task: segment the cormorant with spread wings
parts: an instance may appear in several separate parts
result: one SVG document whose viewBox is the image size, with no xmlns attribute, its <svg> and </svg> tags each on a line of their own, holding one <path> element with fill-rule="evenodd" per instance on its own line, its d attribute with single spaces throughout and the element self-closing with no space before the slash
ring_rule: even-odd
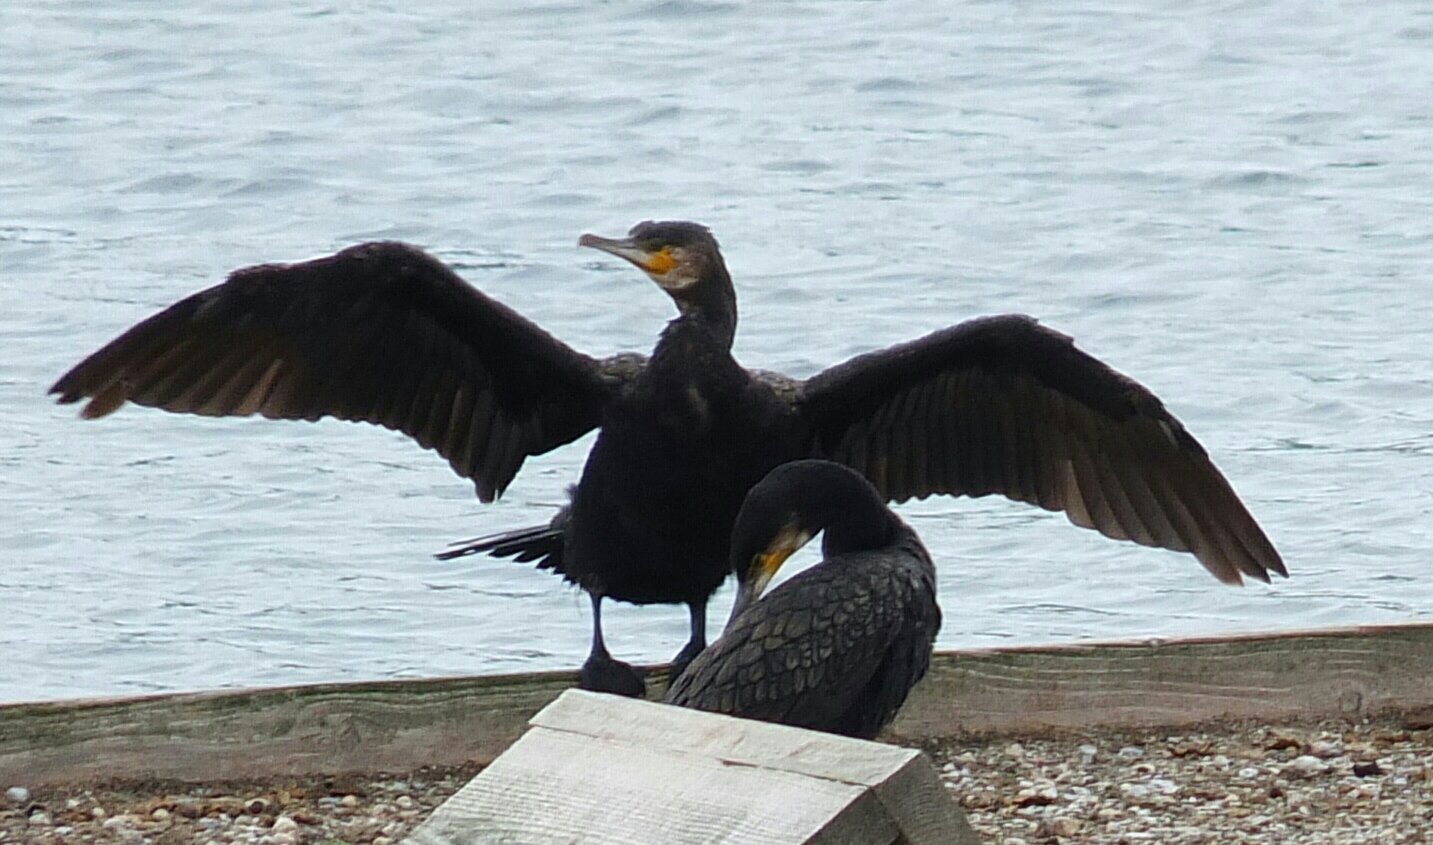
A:
<svg viewBox="0 0 1433 845">
<path fill-rule="evenodd" d="M 512 310 L 477 291 L 435 258 L 409 244 L 368 242 L 313 261 L 247 267 L 135 325 L 62 376 L 51 389 L 63 403 L 89 398 L 81 416 L 102 417 L 129 401 L 176 412 L 312 420 L 325 416 L 372 423 L 404 432 L 447 459 L 486 503 L 501 495 L 526 459 L 600 429 L 570 503 L 551 524 L 467 547 L 538 560 L 590 594 L 594 619 L 593 647 L 579 677 L 586 688 L 640 695 L 645 685 L 636 669 L 611 657 L 602 641 L 601 600 L 686 604 L 691 612 L 691 637 L 674 661 L 674 676 L 705 647 L 705 603 L 730 572 L 727 546 L 745 492 L 778 464 L 807 456 L 837 461 L 863 474 L 888 501 L 939 494 L 998 495 L 1065 512 L 1071 521 L 1114 538 L 1191 553 L 1221 582 L 1287 574 L 1280 556 L 1203 449 L 1151 392 L 1073 346 L 1071 339 L 1017 314 L 975 319 L 890 348 L 856 357 L 803 381 L 740 367 L 730 354 L 737 321 L 735 292 L 716 241 L 705 227 L 690 222 L 644 222 L 620 240 L 584 235 L 578 243 L 621 257 L 640 268 L 673 299 L 680 314 L 665 327 L 652 354 L 593 358 L 570 348 Z"/>
</svg>

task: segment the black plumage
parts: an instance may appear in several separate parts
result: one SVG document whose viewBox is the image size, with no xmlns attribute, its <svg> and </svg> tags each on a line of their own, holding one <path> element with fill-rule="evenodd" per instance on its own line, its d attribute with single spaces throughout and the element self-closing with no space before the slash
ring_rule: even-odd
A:
<svg viewBox="0 0 1433 845">
<path fill-rule="evenodd" d="M 738 318 L 732 281 L 713 236 L 694 222 L 647 222 L 619 240 L 586 235 L 578 243 L 630 260 L 671 296 L 680 313 L 663 331 L 650 357 L 629 353 L 598 359 L 574 351 L 510 309 L 478 292 L 440 262 L 415 247 L 391 242 L 363 244 L 314 261 L 249 267 L 139 323 L 63 375 L 51 389 L 63 403 L 89 398 L 83 417 L 100 417 L 131 401 L 172 411 L 312 420 L 329 416 L 399 429 L 444 457 L 488 502 L 502 493 L 527 458 L 601 429 L 570 503 L 549 525 L 511 532 L 449 552 L 454 556 L 481 549 L 538 561 L 590 593 L 594 610 L 593 649 L 581 676 L 587 687 L 638 694 L 643 683 L 634 669 L 609 657 L 601 637 L 601 600 L 687 603 L 693 634 L 675 661 L 679 669 L 705 646 L 705 603 L 727 574 L 730 532 L 745 492 L 775 466 L 792 459 L 817 456 L 847 464 L 866 476 L 885 499 L 997 493 L 1059 511 L 1111 537 L 1191 552 L 1221 581 L 1286 573 L 1278 554 L 1198 443 L 1149 391 L 1074 347 L 1070 339 L 1017 314 L 977 319 L 835 366 L 804 381 L 740 367 L 729 354 Z"/>
<path fill-rule="evenodd" d="M 925 674 L 941 619 L 935 592 L 935 570 L 930 556 L 913 530 L 892 512 L 872 485 L 851 469 L 828 461 L 804 460 L 780 465 L 750 491 L 736 521 L 731 541 L 731 564 L 739 579 L 738 595 L 727 629 L 676 679 L 666 695 L 670 704 L 871 739 L 895 717 L 914 684 Z M 764 587 L 788 556 L 823 529 L 823 560 L 760 598 Z"/>
</svg>

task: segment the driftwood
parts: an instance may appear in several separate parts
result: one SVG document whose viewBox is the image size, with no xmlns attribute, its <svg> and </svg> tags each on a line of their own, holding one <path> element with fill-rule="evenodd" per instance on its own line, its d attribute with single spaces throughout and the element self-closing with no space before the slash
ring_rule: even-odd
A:
<svg viewBox="0 0 1433 845">
<path fill-rule="evenodd" d="M 400 771 L 422 766 L 491 761 L 522 734 L 530 718 L 576 681 L 572 672 L 547 672 L 504 676 L 322 685 L 0 706 L 0 782 L 39 785 L 120 777 L 155 777 L 194 781 L 293 774 Z M 896 738 L 921 741 L 966 735 L 1016 735 L 1060 730 L 1191 725 L 1225 719 L 1276 721 L 1338 717 L 1361 718 L 1398 710 L 1433 712 L 1433 624 L 1422 623 L 1252 636 L 940 652 L 889 732 Z M 663 682 L 658 670 L 649 677 L 656 694 Z"/>
</svg>

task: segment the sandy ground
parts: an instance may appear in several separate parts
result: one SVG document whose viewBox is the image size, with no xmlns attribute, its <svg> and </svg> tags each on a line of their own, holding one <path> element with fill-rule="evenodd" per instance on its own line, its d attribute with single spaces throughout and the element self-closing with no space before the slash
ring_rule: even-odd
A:
<svg viewBox="0 0 1433 845">
<path fill-rule="evenodd" d="M 1380 843 L 1433 843 L 1433 724 L 1415 719 L 1388 719 L 1365 724 L 1229 725 L 1199 731 L 1095 733 L 1049 738 L 1001 739 L 947 743 L 926 748 L 944 780 L 965 807 L 972 824 L 991 845 L 1033 845 L 1037 843 L 1282 843 Z M 381 777 L 327 777 L 202 784 L 122 782 L 41 789 L 12 785 L 0 800 L 0 843 L 62 843 L 322 845 L 392 845 L 477 772 L 477 768 L 423 770 Z"/>
</svg>

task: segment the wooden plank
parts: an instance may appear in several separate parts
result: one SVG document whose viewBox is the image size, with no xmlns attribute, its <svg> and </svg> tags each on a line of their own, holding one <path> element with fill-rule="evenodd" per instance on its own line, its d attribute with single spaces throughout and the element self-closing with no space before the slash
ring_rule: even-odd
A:
<svg viewBox="0 0 1433 845">
<path fill-rule="evenodd" d="M 1100 728 L 1178 727 L 1222 720 L 1280 721 L 1339 717 L 1364 718 L 1395 711 L 1424 711 L 1433 706 L 1433 624 L 1420 623 L 1228 637 L 1208 637 L 1099 644 L 1012 648 L 940 654 L 889 730 L 889 735 L 919 740 L 967 735 L 1009 735 Z"/>
<path fill-rule="evenodd" d="M 977 845 L 980 840 L 963 811 L 929 762 L 923 759 L 920 765 L 908 765 L 873 790 L 889 816 L 897 821 L 902 833 L 901 845 L 916 845 L 920 843 L 942 843 L 946 845 Z"/>
<path fill-rule="evenodd" d="M 895 843 L 898 831 L 885 814 L 867 810 L 842 823 L 833 819 L 847 804 L 875 799 L 862 786 L 774 771 L 755 778 L 753 768 L 723 765 L 718 759 L 667 754 L 658 746 L 647 748 L 559 731 L 534 729 L 438 810 L 406 840 L 413 845 L 458 845 L 462 843 L 499 842 L 517 845 L 574 841 L 574 831 L 581 831 L 581 842 L 627 845 L 634 842 L 693 843 L 720 842 L 741 845 L 799 842 L 830 836 L 829 842 Z"/>
<path fill-rule="evenodd" d="M 573 732 L 601 739 L 665 748 L 670 752 L 718 759 L 728 764 L 831 780 L 865 787 L 873 791 L 885 814 L 897 822 L 906 843 L 935 843 L 974 842 L 976 836 L 922 752 L 914 749 L 813 732 L 802 729 L 689 711 L 647 703 L 635 703 L 579 691 L 568 691 L 532 719 L 534 727 Z"/>
<path fill-rule="evenodd" d="M 977 845 L 975 835 L 922 752 L 810 731 L 571 689 L 533 718 L 533 728 L 413 832 L 404 845 L 474 845 L 478 843 L 541 843 L 579 841 L 597 843 L 661 842 L 676 845 L 722 842 L 731 845 L 842 845 L 853 842 L 896 845 Z"/>
<path fill-rule="evenodd" d="M 336 684 L 0 706 L 0 783 L 24 783 L 31 786 L 122 777 L 202 781 L 295 774 L 400 771 L 427 765 L 455 765 L 491 761 L 523 733 L 531 716 L 576 681 L 574 672 L 560 672 L 453 679 Z"/>
<path fill-rule="evenodd" d="M 529 718 L 575 682 L 570 671 L 503 676 L 325 685 L 0 706 L 0 782 L 40 785 L 118 777 L 160 777 L 194 781 L 295 774 L 394 771 L 425 765 L 492 760 L 524 731 Z M 1217 719 L 1318 719 L 1343 715 L 1360 718 L 1397 710 L 1433 712 L 1433 623 L 1422 623 L 1233 637 L 940 652 L 892 728 L 892 736 L 921 741 L 961 735 L 1037 733 L 1048 730 L 1192 725 Z M 654 694 L 660 690 L 661 672 L 655 672 Z"/>
<path fill-rule="evenodd" d="M 746 720 L 733 720 L 702 712 L 693 717 L 692 711 L 649 702 L 629 703 L 612 696 L 573 691 L 559 698 L 532 718 L 532 726 L 575 733 L 607 740 L 663 747 L 671 752 L 718 758 L 746 766 L 757 766 L 811 777 L 835 780 L 871 788 L 885 782 L 893 772 L 922 756 L 920 750 L 824 734 L 793 727 Z"/>
</svg>

